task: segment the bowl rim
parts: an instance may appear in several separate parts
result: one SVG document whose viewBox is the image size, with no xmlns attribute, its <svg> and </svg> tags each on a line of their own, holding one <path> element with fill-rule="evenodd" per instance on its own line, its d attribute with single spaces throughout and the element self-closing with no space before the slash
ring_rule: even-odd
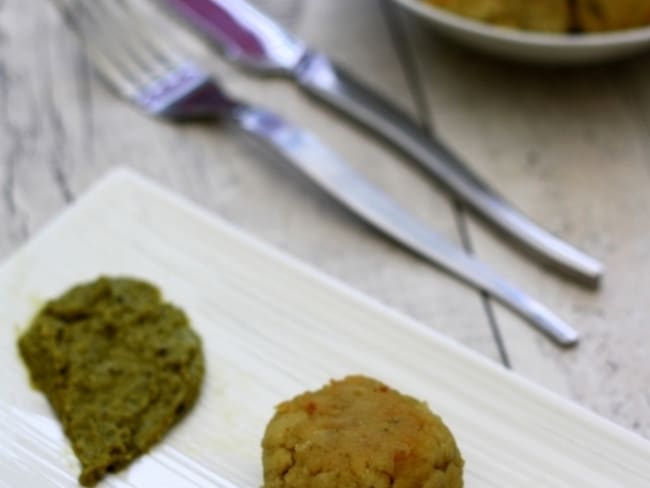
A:
<svg viewBox="0 0 650 488">
<path fill-rule="evenodd" d="M 650 26 L 602 33 L 574 34 L 568 35 L 564 34 L 542 33 L 510 29 L 492 25 L 476 20 L 470 19 L 427 3 L 423 0 L 393 0 L 408 9 L 434 22 L 443 24 L 464 31 L 470 31 L 475 34 L 507 42 L 528 46 L 539 46 L 561 48 L 578 48 L 609 47 L 635 45 L 641 42 L 650 42 Z"/>
</svg>

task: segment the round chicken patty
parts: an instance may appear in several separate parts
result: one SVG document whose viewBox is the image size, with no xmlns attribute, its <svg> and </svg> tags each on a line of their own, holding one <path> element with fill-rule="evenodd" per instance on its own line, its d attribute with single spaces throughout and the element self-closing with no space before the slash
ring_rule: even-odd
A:
<svg viewBox="0 0 650 488">
<path fill-rule="evenodd" d="M 462 473 L 463 461 L 452 434 L 439 417 L 431 412 L 426 403 L 400 393 L 376 380 L 362 376 L 349 376 L 340 381 L 334 380 L 318 391 L 305 393 L 279 405 L 274 416 L 268 424 L 262 444 L 265 488 L 381 488 L 385 487 L 414 488 L 463 488 Z"/>
</svg>

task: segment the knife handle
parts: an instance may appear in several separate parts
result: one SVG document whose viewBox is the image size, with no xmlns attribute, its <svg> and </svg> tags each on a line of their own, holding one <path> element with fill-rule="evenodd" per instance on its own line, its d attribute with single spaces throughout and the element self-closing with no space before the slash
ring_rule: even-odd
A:
<svg viewBox="0 0 650 488">
<path fill-rule="evenodd" d="M 325 101 L 367 128 L 377 133 L 416 161 L 458 197 L 494 225 L 512 237 L 540 259 L 564 272 L 593 286 L 597 286 L 603 271 L 601 263 L 540 227 L 509 204 L 468 168 L 442 142 L 425 134 L 407 115 L 333 64 L 324 56 L 314 53 L 306 56 L 297 71 L 298 83 L 310 94 Z"/>
<path fill-rule="evenodd" d="M 243 106 L 233 116 L 237 125 L 247 133 L 263 141 L 274 151 L 361 218 L 414 252 L 479 289 L 487 291 L 559 344 L 566 346 L 574 345 L 578 339 L 577 333 L 550 310 L 511 285 L 486 266 L 431 230 L 398 205 L 381 191 L 370 183 L 310 134 L 289 124 L 274 114 L 261 109 Z"/>
</svg>

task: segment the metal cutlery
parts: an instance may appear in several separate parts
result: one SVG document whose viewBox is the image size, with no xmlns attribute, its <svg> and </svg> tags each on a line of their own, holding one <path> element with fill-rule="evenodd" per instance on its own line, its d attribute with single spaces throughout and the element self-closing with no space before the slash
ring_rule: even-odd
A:
<svg viewBox="0 0 650 488">
<path fill-rule="evenodd" d="M 411 118 L 339 67 L 324 54 L 311 49 L 302 41 L 294 37 L 274 21 L 244 0 L 162 0 L 183 17 L 206 34 L 219 45 L 227 58 L 255 73 L 286 76 L 292 79 L 308 93 L 325 102 L 377 134 L 416 161 L 460 199 L 489 221 L 543 261 L 592 285 L 597 285 L 603 272 L 603 264 L 545 230 L 514 208 L 477 176 L 449 149 L 440 141 L 425 134 Z"/>
<path fill-rule="evenodd" d="M 125 0 L 57 0 L 71 26 L 80 36 L 98 73 L 119 93 L 148 114 L 174 121 L 214 119 L 228 122 L 232 126 L 261 141 L 360 217 L 408 248 L 474 286 L 489 292 L 559 344 L 572 345 L 578 341 L 577 333 L 547 308 L 511 285 L 483 264 L 430 230 L 356 172 L 312 135 L 268 111 L 229 97 L 210 75 L 176 48 L 167 29 L 164 37 L 137 14 L 136 5 Z"/>
</svg>

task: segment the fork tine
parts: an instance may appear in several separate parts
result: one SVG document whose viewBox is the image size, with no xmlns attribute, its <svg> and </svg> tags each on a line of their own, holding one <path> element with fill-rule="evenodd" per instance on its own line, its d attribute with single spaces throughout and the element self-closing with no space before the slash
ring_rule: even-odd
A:
<svg viewBox="0 0 650 488">
<path fill-rule="evenodd" d="M 130 24 L 135 23 L 119 8 L 112 8 L 116 5 L 114 0 L 107 2 L 101 0 L 83 1 L 84 10 L 86 17 L 92 24 L 97 42 L 101 43 L 106 56 L 111 58 L 113 62 L 129 80 L 135 84 L 136 90 L 140 87 L 144 86 L 163 70 L 163 66 L 150 57 L 146 55 L 146 48 L 132 35 L 140 26 Z"/>
<path fill-rule="evenodd" d="M 167 37 L 160 35 L 158 31 L 154 29 L 150 22 L 136 22 L 136 20 L 144 18 L 144 13 L 140 2 L 136 8 L 133 1 L 121 0 L 107 1 L 113 8 L 117 5 L 121 5 L 122 12 L 125 17 L 125 21 L 131 23 L 131 28 L 127 30 L 135 37 L 139 38 L 143 48 L 147 51 L 149 55 L 166 65 L 172 65 L 175 63 L 181 63 L 183 60 L 179 54 L 177 48 L 172 46 Z"/>
<path fill-rule="evenodd" d="M 118 50 L 107 46 L 105 30 L 95 17 L 92 8 L 88 8 L 87 3 L 82 0 L 56 0 L 69 26 L 75 31 L 82 41 L 84 49 L 90 54 L 91 61 L 99 73 L 112 87 L 125 96 L 132 97 L 137 94 L 138 86 L 129 69 L 125 66 L 121 57 L 116 54 Z"/>
<path fill-rule="evenodd" d="M 189 93 L 208 82 L 210 75 L 197 65 L 181 50 L 174 48 L 174 40 L 162 35 L 151 24 L 163 27 L 162 18 L 153 11 L 149 12 L 133 0 L 56 0 L 70 26 L 78 35 L 90 55 L 90 60 L 98 72 L 111 87 L 149 113 L 162 114 Z M 215 84 L 213 90 L 217 96 L 220 92 Z M 194 107 L 187 111 L 197 111 Z"/>
<path fill-rule="evenodd" d="M 158 35 L 154 36 L 148 31 L 146 36 L 144 32 L 149 30 L 147 23 L 138 21 L 141 17 L 129 4 L 121 0 L 95 0 L 98 9 L 102 10 L 105 17 L 113 19 L 113 25 L 119 29 L 119 34 L 115 40 L 130 57 L 130 62 L 136 65 L 140 73 L 155 76 L 165 72 L 168 68 L 175 65 L 175 56 L 165 53 L 157 46 L 161 43 Z"/>
<path fill-rule="evenodd" d="M 166 43 L 164 50 L 158 46 L 163 44 L 156 37 L 163 37 L 155 33 L 143 22 L 138 22 L 140 15 L 134 14 L 129 4 L 120 0 L 72 0 L 64 10 L 70 23 L 85 41 L 87 50 L 91 52 L 93 62 L 106 80 L 124 95 L 130 98 L 137 97 L 141 89 L 148 86 L 171 70 L 182 61 Z M 56 0 L 61 5 L 65 0 Z"/>
</svg>

